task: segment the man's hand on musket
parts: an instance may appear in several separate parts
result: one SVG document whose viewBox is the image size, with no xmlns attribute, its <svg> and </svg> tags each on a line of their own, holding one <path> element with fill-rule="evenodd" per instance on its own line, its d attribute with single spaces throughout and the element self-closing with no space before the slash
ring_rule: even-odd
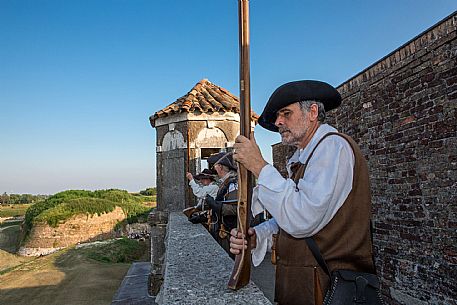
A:
<svg viewBox="0 0 457 305">
<path fill-rule="evenodd" d="M 233 156 L 234 160 L 242 164 L 245 168 L 253 173 L 257 178 L 259 175 L 261 170 L 267 163 L 263 158 L 259 147 L 256 142 L 254 137 L 254 133 L 251 133 L 251 140 L 241 135 L 236 138 L 234 146 L 234 151 Z"/>
<path fill-rule="evenodd" d="M 230 240 L 230 252 L 233 254 L 238 255 L 244 247 L 244 249 L 247 249 L 247 240 L 244 238 L 245 236 L 235 228 L 231 230 L 230 235 L 231 235 Z M 254 249 L 256 246 L 256 236 L 255 229 L 253 228 L 249 228 L 248 231 L 248 235 L 250 236 L 251 244 L 251 249 Z"/>
<path fill-rule="evenodd" d="M 193 180 L 193 175 L 191 173 L 187 172 L 186 175 L 186 176 L 189 181 Z"/>
</svg>

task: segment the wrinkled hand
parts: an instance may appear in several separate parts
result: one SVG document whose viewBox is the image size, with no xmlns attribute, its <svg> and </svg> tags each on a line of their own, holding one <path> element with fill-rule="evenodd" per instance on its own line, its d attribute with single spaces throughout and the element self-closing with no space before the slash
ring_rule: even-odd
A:
<svg viewBox="0 0 457 305">
<path fill-rule="evenodd" d="M 233 159 L 241 164 L 250 171 L 257 177 L 259 176 L 261 170 L 267 163 L 263 158 L 259 147 L 256 142 L 254 137 L 254 133 L 251 133 L 251 140 L 241 135 L 240 135 L 235 139 Z"/>
<path fill-rule="evenodd" d="M 186 175 L 186 176 L 189 181 L 193 180 L 193 175 L 191 173 L 187 172 Z"/>
<path fill-rule="evenodd" d="M 231 230 L 230 235 L 231 235 L 230 240 L 230 251 L 232 254 L 239 255 L 244 246 L 244 249 L 247 249 L 247 240 L 244 238 L 245 236 L 235 228 Z M 254 249 L 256 246 L 256 236 L 255 229 L 253 228 L 249 228 L 248 231 L 248 235 L 250 236 L 251 244 L 251 249 Z"/>
</svg>

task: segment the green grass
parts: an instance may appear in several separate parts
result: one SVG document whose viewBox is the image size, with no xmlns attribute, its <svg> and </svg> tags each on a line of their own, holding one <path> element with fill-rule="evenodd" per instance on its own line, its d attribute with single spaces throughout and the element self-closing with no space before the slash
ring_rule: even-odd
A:
<svg viewBox="0 0 457 305">
<path fill-rule="evenodd" d="M 153 208 L 156 207 L 157 195 L 142 195 L 138 193 L 130 193 L 134 196 L 142 201 L 143 203 L 144 204 Z"/>
<path fill-rule="evenodd" d="M 144 257 L 148 250 L 148 245 L 146 242 L 142 242 L 135 240 L 129 239 L 124 237 L 124 238 L 113 241 L 113 242 L 77 250 L 83 254 L 87 257 L 94 260 L 101 262 L 108 263 L 130 263 L 138 260 Z"/>
<path fill-rule="evenodd" d="M 152 202 L 156 200 L 156 195 L 147 196 L 145 195 L 134 194 L 135 197 L 140 199 L 143 202 Z"/>
<path fill-rule="evenodd" d="M 99 215 L 105 213 L 112 212 L 115 208 L 118 203 L 108 200 L 104 199 L 92 198 L 86 198 L 82 197 L 84 198 L 71 199 L 47 210 L 45 210 L 38 215 L 34 219 L 36 223 L 42 223 L 47 222 L 51 226 L 56 227 L 59 223 L 64 221 L 75 215 L 82 214 Z"/>
<path fill-rule="evenodd" d="M 131 195 L 127 191 L 111 189 L 111 190 L 86 191 L 84 190 L 70 190 L 55 194 L 44 201 L 36 204 L 30 207 L 25 215 L 25 220 L 24 227 L 27 234 L 35 223 L 46 223 L 54 227 L 75 215 L 86 214 L 92 215 L 112 212 L 116 207 L 120 207 L 128 217 L 127 221 L 132 222 L 140 215 L 147 214 L 151 208 L 142 204 L 142 200 Z"/>
<path fill-rule="evenodd" d="M 26 214 L 26 210 L 33 204 L 13 204 L 9 205 L 0 205 L 0 217 L 13 217 L 22 216 Z"/>
</svg>

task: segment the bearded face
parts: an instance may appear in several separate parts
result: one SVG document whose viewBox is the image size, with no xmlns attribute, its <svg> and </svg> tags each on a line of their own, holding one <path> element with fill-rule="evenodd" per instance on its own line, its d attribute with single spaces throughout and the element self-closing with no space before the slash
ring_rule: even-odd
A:
<svg viewBox="0 0 457 305">
<path fill-rule="evenodd" d="M 282 144 L 289 145 L 298 146 L 308 134 L 311 126 L 309 120 L 308 116 L 308 112 L 303 112 L 298 103 L 294 103 L 278 111 L 277 116 L 275 123 L 278 128 L 280 134 L 282 139 Z"/>
</svg>

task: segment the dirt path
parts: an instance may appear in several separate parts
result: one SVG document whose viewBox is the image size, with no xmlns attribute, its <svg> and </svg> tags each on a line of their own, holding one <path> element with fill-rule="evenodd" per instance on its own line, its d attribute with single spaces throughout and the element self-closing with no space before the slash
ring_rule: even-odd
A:
<svg viewBox="0 0 457 305">
<path fill-rule="evenodd" d="M 69 305 L 110 304 L 112 299 L 128 269 L 131 264 L 106 264 L 87 259 L 76 251 L 67 251 L 63 250 L 48 256 L 34 259 L 20 264 L 15 270 L 0 276 L 0 304 L 10 304 L 39 305 L 43 304 L 54 305 L 64 304 Z"/>
</svg>

